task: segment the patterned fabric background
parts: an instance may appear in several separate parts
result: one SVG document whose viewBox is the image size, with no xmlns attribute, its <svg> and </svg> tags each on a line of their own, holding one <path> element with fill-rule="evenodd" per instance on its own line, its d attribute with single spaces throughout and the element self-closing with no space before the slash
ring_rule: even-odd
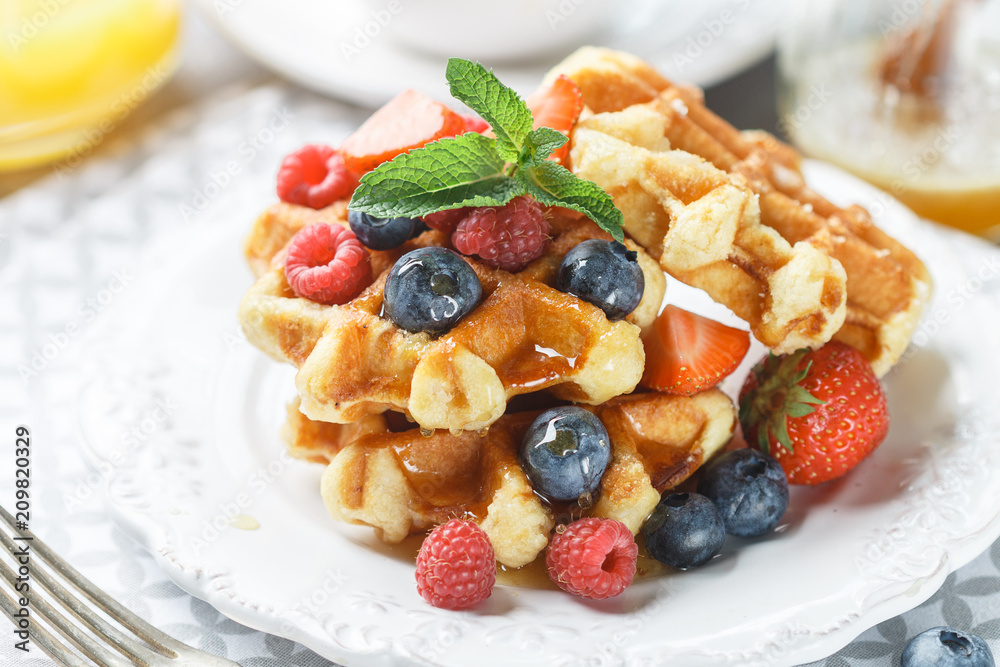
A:
<svg viewBox="0 0 1000 667">
<path fill-rule="evenodd" d="M 331 664 L 300 645 L 242 627 L 171 584 L 146 553 L 112 524 L 102 504 L 103 480 L 85 465 L 78 448 L 71 408 L 79 385 L 74 354 L 90 326 L 116 307 L 116 288 L 144 270 L 133 262 L 138 250 L 163 231 L 187 224 L 196 243 L 200 198 L 211 197 L 213 176 L 231 160 L 238 160 L 243 178 L 270 176 L 283 155 L 306 141 L 338 141 L 363 118 L 363 112 L 290 87 L 274 85 L 226 90 L 200 106 L 179 111 L 143 134 L 138 144 L 110 139 L 100 158 L 61 171 L 0 201 L 0 400 L 0 432 L 11 435 L 18 424 L 30 424 L 33 436 L 32 470 L 33 530 L 99 585 L 153 624 L 189 643 L 252 667 L 317 666 Z M 814 665 L 881 667 L 897 664 L 906 639 L 929 627 L 946 624 L 978 633 L 1000 652 L 1000 548 L 1000 543 L 948 578 L 942 589 L 920 607 L 869 630 L 837 654 Z M 0 631 L 0 664 L 37 667 L 52 663 L 36 649 L 28 657 L 13 648 L 12 634 Z M 9 505 L 13 495 L 12 464 L 0 460 L 0 502 Z M 279 130 L 265 131 L 277 116 L 294 119 Z"/>
</svg>

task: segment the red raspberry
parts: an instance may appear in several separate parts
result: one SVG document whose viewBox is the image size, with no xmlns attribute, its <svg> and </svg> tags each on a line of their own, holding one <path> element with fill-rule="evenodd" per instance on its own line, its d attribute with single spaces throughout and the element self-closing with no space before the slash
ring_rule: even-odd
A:
<svg viewBox="0 0 1000 667">
<path fill-rule="evenodd" d="M 320 209 L 351 195 L 358 182 L 357 177 L 347 169 L 340 153 L 327 145 L 309 144 L 290 154 L 284 158 L 277 176 L 277 194 L 282 201 Z"/>
<path fill-rule="evenodd" d="M 638 547 L 630 530 L 622 523 L 616 520 L 596 518 L 584 518 L 569 524 L 563 532 L 554 534 L 547 551 L 546 560 L 550 577 L 563 590 L 585 598 L 600 599 L 616 596 L 631 584 L 635 573 Z"/>
<path fill-rule="evenodd" d="M 474 606 L 490 596 L 496 579 L 496 563 L 494 550 L 485 532 L 475 522 L 454 519 L 438 526 L 424 539 L 416 561 L 416 579 L 418 593 L 433 606 L 448 609 L 466 609 Z"/>
<path fill-rule="evenodd" d="M 285 261 L 285 273 L 287 281 L 296 295 L 324 304 L 343 304 L 357 296 L 372 280 L 372 275 L 369 252 L 357 239 L 352 231 L 342 226 L 319 223 L 304 228 L 295 235 L 289 244 Z"/>
<path fill-rule="evenodd" d="M 519 271 L 543 253 L 548 241 L 549 226 L 540 203 L 531 196 L 519 196 L 502 207 L 484 207 L 472 209 L 467 217 L 459 223 L 451 239 L 456 249 L 465 255 L 478 255 L 484 264 L 513 272 Z"/>
<path fill-rule="evenodd" d="M 457 226 L 473 209 L 469 207 L 460 208 L 441 211 L 424 216 L 423 220 L 430 228 L 445 232 L 450 235 L 454 232 Z"/>
</svg>

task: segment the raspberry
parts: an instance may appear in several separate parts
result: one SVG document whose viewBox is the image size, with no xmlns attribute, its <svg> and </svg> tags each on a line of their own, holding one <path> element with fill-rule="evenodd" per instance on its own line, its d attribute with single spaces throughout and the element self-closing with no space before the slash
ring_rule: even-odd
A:
<svg viewBox="0 0 1000 667">
<path fill-rule="evenodd" d="M 357 296 L 372 280 L 370 255 L 350 230 L 342 226 L 319 223 L 304 228 L 295 235 L 289 244 L 285 261 L 285 273 L 287 281 L 296 295 L 324 304 L 343 304 Z"/>
<path fill-rule="evenodd" d="M 496 563 L 494 551 L 485 532 L 475 522 L 454 519 L 438 526 L 424 539 L 416 561 L 416 579 L 418 593 L 433 606 L 448 609 L 464 609 L 472 607 L 490 596 L 496 577 Z"/>
<path fill-rule="evenodd" d="M 457 226 L 473 209 L 469 207 L 460 208 L 447 210 L 436 212 L 423 217 L 423 220 L 427 226 L 433 229 L 445 232 L 450 235 L 454 232 Z"/>
<path fill-rule="evenodd" d="M 563 532 L 554 534 L 547 551 L 546 560 L 550 577 L 563 590 L 579 596 L 594 599 L 604 599 L 618 595 L 631 584 L 636 570 L 637 546 L 630 530 L 622 523 L 612 519 L 584 518 L 569 524 Z"/>
<path fill-rule="evenodd" d="M 478 255 L 484 264 L 513 272 L 519 271 L 542 254 L 547 244 L 549 227 L 541 205 L 537 200 L 528 196 L 519 196 L 502 207 L 484 207 L 472 209 L 467 217 L 459 223 L 452 238 L 455 249 L 467 255 Z"/>
<path fill-rule="evenodd" d="M 277 176 L 277 194 L 282 201 L 320 209 L 349 196 L 357 185 L 357 177 L 348 170 L 340 153 L 331 147 L 318 144 L 309 144 L 286 156 L 282 163 Z"/>
</svg>

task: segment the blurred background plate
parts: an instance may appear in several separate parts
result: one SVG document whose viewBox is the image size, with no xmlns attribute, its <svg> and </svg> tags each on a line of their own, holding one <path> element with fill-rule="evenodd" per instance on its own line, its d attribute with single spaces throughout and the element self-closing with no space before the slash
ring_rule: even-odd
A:
<svg viewBox="0 0 1000 667">
<path fill-rule="evenodd" d="M 768 55 L 774 44 L 785 4 L 784 0 L 708 0 L 696 3 L 631 0 L 613 3 L 613 12 L 603 11 L 610 3 L 582 0 L 559 0 L 544 2 L 479 3 L 498 15 L 485 17 L 477 54 L 472 52 L 467 31 L 454 30 L 455 52 L 434 48 L 434 39 L 413 32 L 434 26 L 426 11 L 440 12 L 451 3 L 413 0 L 286 0 L 282 2 L 244 2 L 240 0 L 195 0 L 200 9 L 228 39 L 256 60 L 293 80 L 321 92 L 369 106 L 379 106 L 404 88 L 415 88 L 443 100 L 450 99 L 444 76 L 444 56 L 428 52 L 428 48 L 456 56 L 479 58 L 495 69 L 500 79 L 525 95 L 536 87 L 543 74 L 578 45 L 589 43 L 627 50 L 650 61 L 667 77 L 708 87 L 748 67 Z M 521 21 L 517 30 L 510 29 L 516 19 L 499 7 L 536 5 L 534 21 Z M 519 59 L 492 57 L 500 40 L 509 40 L 512 53 L 519 54 Z M 543 42 L 547 48 L 534 48 Z"/>
</svg>

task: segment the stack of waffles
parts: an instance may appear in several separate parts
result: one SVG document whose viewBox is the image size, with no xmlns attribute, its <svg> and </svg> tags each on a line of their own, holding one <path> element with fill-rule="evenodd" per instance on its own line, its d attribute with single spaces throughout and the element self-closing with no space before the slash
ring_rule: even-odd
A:
<svg viewBox="0 0 1000 667">
<path fill-rule="evenodd" d="M 930 288 L 926 270 L 909 251 L 874 227 L 862 208 L 837 208 L 804 186 L 795 152 L 768 136 L 739 133 L 706 110 L 697 91 L 672 85 L 644 63 L 625 54 L 587 47 L 565 60 L 550 76 L 566 73 L 581 87 L 587 108 L 571 134 L 571 167 L 579 176 L 602 185 L 625 215 L 626 246 L 635 251 L 646 282 L 642 302 L 625 320 L 610 322 L 601 309 L 554 288 L 561 257 L 584 239 L 611 238 L 585 217 L 562 209 L 549 210 L 550 240 L 545 254 L 515 274 L 468 260 L 482 283 L 483 299 L 452 330 L 438 336 L 401 330 L 381 314 L 386 273 L 399 256 L 417 247 L 452 246 L 447 234 L 431 229 L 391 251 L 372 251 L 373 284 L 345 305 L 322 305 L 294 295 L 282 271 L 287 244 L 297 231 L 316 222 L 347 226 L 346 200 L 318 210 L 282 203 L 267 209 L 254 224 L 244 248 L 256 280 L 240 304 L 239 319 L 249 340 L 269 356 L 297 367 L 296 392 L 282 436 L 293 455 L 326 465 L 320 491 L 332 517 L 374 527 L 380 538 L 392 543 L 455 517 L 476 520 L 488 534 L 500 563 L 517 568 L 535 559 L 564 513 L 616 518 L 636 533 L 665 490 L 676 487 L 731 439 L 737 418 L 731 399 L 715 388 L 689 397 L 636 389 L 645 365 L 640 333 L 652 324 L 665 296 L 664 272 L 703 290 L 747 321 L 756 338 L 778 352 L 817 346 L 835 337 L 862 349 L 880 375 L 889 369 L 905 348 Z M 536 495 L 517 458 L 522 435 L 544 406 L 574 402 L 598 415 L 612 440 L 612 459 L 592 504 L 556 507 Z"/>
</svg>

